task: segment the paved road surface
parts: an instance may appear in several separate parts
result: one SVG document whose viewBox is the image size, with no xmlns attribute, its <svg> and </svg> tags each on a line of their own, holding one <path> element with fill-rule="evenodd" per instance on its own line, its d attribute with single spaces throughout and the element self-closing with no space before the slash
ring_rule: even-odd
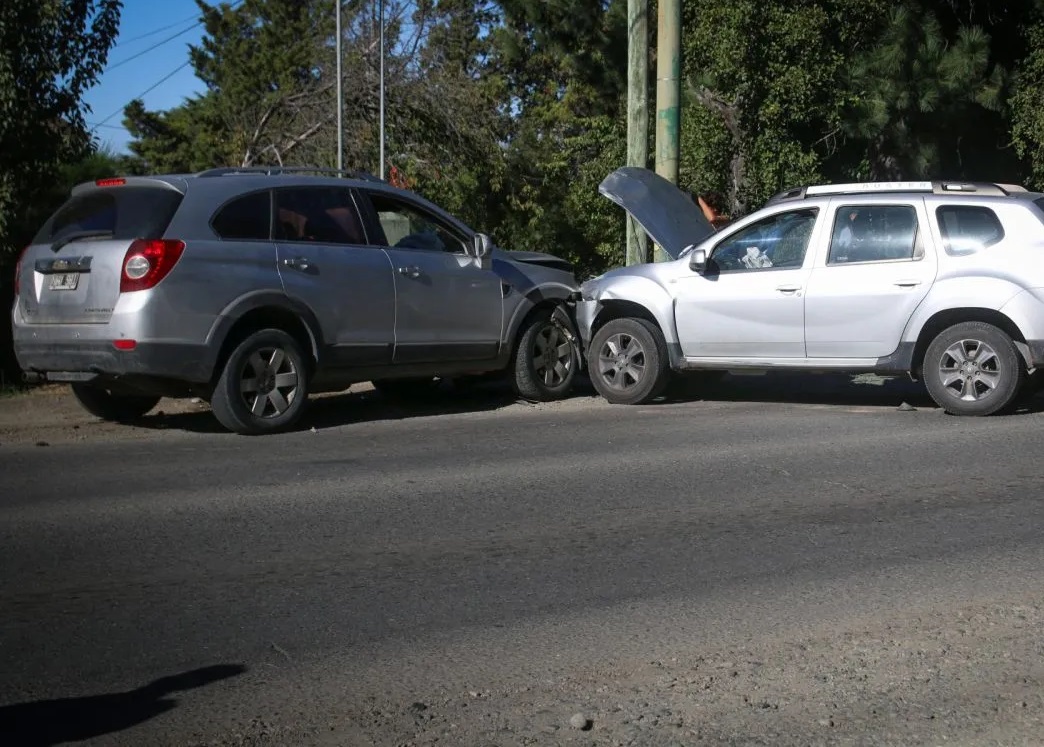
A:
<svg viewBox="0 0 1044 747">
<path fill-rule="evenodd" d="M 943 415 L 910 385 L 853 386 L 838 378 L 732 378 L 701 400 L 625 408 L 587 396 L 552 405 L 529 407 L 489 393 L 413 409 L 350 396 L 332 400 L 297 433 L 250 439 L 217 433 L 207 413 L 156 420 L 166 426 L 137 440 L 2 445 L 0 459 L 0 736 L 4 744 L 47 744 L 88 736 L 98 744 L 397 744 L 696 743 L 929 743 L 946 735 L 952 743 L 1030 743 L 1041 731 L 1043 671 L 1039 629 L 1044 591 L 1044 509 L 1041 472 L 1044 401 L 1004 418 L 960 419 Z M 960 640 L 971 641 L 951 672 L 939 651 L 961 651 Z M 591 728 L 573 729 L 567 721 L 579 709 Z"/>
</svg>

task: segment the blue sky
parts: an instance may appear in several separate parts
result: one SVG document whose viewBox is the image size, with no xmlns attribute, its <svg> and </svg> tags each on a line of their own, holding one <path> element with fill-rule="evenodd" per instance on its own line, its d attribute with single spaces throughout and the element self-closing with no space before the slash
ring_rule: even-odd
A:
<svg viewBox="0 0 1044 747">
<path fill-rule="evenodd" d="M 191 65 L 184 65 L 189 61 L 188 44 L 198 44 L 203 34 L 202 26 L 198 25 L 199 13 L 195 0 L 124 0 L 119 33 L 115 47 L 110 51 L 108 66 L 96 85 L 85 95 L 85 102 L 92 108 L 85 116 L 90 127 L 108 119 L 95 132 L 100 142 L 120 152 L 125 152 L 130 136 L 122 126 L 122 108 L 133 99 L 140 96 L 149 110 L 164 110 L 177 106 L 185 99 L 201 91 L 204 85 L 196 78 Z M 168 76 L 172 76 L 144 95 L 139 95 Z M 174 72 L 181 64 L 186 66 Z"/>
</svg>

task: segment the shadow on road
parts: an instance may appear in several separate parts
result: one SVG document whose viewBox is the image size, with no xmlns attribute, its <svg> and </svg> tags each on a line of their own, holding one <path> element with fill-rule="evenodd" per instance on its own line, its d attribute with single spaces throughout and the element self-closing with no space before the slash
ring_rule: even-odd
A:
<svg viewBox="0 0 1044 747">
<path fill-rule="evenodd" d="M 149 720 L 178 706 L 178 700 L 168 697 L 172 693 L 200 688 L 218 681 L 241 675 L 247 668 L 240 665 L 215 665 L 160 679 L 142 687 L 128 692 L 73 698 L 30 702 L 0 707 L 0 744 L 24 747 L 42 747 L 89 739 L 121 731 Z"/>
<path fill-rule="evenodd" d="M 717 380 L 705 381 L 698 376 L 679 380 L 664 398 L 664 402 L 708 401 L 830 405 L 844 407 L 888 407 L 897 408 L 905 404 L 920 409 L 939 409 L 922 384 L 901 376 L 888 378 L 869 374 L 862 374 L 769 372 L 762 374 L 727 373 Z M 1017 409 L 1022 412 L 1044 412 L 1044 397 L 1025 396 Z"/>
<path fill-rule="evenodd" d="M 869 375 L 770 372 L 763 374 L 729 373 L 709 382 L 698 376 L 679 380 L 660 401 L 664 404 L 700 401 L 830 405 L 841 407 L 899 407 L 905 404 L 920 409 L 938 409 L 923 386 L 904 377 L 885 378 Z M 501 410 L 521 402 L 504 381 L 488 381 L 476 384 L 460 385 L 449 383 L 415 398 L 400 399 L 372 390 L 323 395 L 311 398 L 305 413 L 294 430 L 323 429 L 359 423 Z M 194 412 L 150 414 L 134 422 L 136 426 L 159 430 L 165 429 L 218 434 L 227 433 L 207 408 Z M 586 376 L 580 376 L 573 392 L 573 397 L 598 397 Z M 1026 397 L 1018 410 L 1025 412 L 1044 412 L 1044 397 Z"/>
<path fill-rule="evenodd" d="M 348 425 L 360 422 L 370 422 L 489 411 L 505 408 L 520 401 L 507 385 L 499 382 L 457 387 L 449 383 L 422 396 L 400 399 L 384 395 L 374 390 L 326 394 L 310 398 L 307 409 L 301 419 L 292 430 L 303 431 Z M 192 432 L 222 434 L 227 432 L 217 421 L 208 408 L 193 412 L 168 413 L 156 412 L 134 421 L 135 426 L 159 430 L 183 430 Z"/>
</svg>

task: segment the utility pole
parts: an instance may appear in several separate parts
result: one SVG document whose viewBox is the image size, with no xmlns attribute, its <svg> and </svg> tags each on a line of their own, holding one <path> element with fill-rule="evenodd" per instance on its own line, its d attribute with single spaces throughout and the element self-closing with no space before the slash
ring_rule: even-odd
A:
<svg viewBox="0 0 1044 747">
<path fill-rule="evenodd" d="M 677 185 L 679 174 L 680 126 L 681 21 L 681 0 L 659 0 L 658 7 L 656 114 L 656 173 Z M 655 250 L 655 261 L 663 261 L 670 258 L 658 245 Z"/>
<path fill-rule="evenodd" d="M 385 35 L 384 12 L 384 0 L 379 0 L 379 15 L 380 37 L 379 51 L 380 59 L 380 96 L 379 149 L 380 153 L 379 172 L 379 178 L 385 179 Z"/>
<path fill-rule="evenodd" d="M 336 83 L 337 141 L 337 167 L 339 171 L 343 170 L 343 115 L 344 109 L 342 83 L 342 13 L 341 0 L 335 0 L 336 54 Z"/>
<path fill-rule="evenodd" d="M 647 168 L 649 155 L 648 129 L 649 125 L 648 104 L 648 0 L 628 0 L 628 97 L 627 165 Z M 648 247 L 647 236 L 642 228 L 628 215 L 626 219 L 626 265 L 632 265 L 648 262 Z"/>
</svg>

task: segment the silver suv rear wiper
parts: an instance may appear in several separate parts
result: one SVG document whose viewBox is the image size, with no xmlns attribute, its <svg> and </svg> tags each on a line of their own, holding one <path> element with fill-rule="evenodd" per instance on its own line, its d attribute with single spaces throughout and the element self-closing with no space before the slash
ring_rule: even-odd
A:
<svg viewBox="0 0 1044 747">
<path fill-rule="evenodd" d="M 83 230 L 70 232 L 55 240 L 51 245 L 51 250 L 55 252 L 59 251 L 65 245 L 74 241 L 90 238 L 111 238 L 114 233 L 110 230 L 92 229 L 94 230 Z"/>
</svg>

